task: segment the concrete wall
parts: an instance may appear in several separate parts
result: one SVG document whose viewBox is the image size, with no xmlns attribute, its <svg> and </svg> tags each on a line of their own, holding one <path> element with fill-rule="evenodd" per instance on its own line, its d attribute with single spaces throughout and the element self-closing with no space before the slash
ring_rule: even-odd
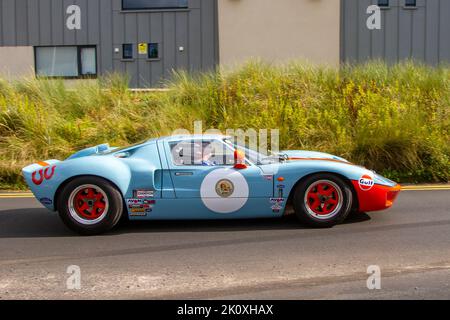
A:
<svg viewBox="0 0 450 320">
<path fill-rule="evenodd" d="M 366 22 L 369 15 L 365 12 L 370 4 L 377 4 L 377 0 L 342 0 L 342 36 L 341 40 L 342 58 L 343 62 L 363 62 L 369 59 L 381 59 L 393 63 L 406 59 L 413 59 L 426 62 L 433 65 L 450 62 L 450 0 L 417 0 L 417 8 L 404 8 L 404 0 L 390 0 L 390 7 L 381 10 L 381 30 L 369 30 L 366 26 Z"/>
<path fill-rule="evenodd" d="M 224 65 L 236 64 L 254 57 L 259 57 L 269 61 L 278 62 L 283 62 L 289 59 L 306 59 L 312 62 L 338 65 L 340 58 L 340 0 L 219 0 L 218 7 L 219 41 L 220 63 Z"/>
<path fill-rule="evenodd" d="M 97 47 L 98 73 L 121 72 L 128 74 L 131 87 L 146 87 L 159 85 L 161 80 L 170 76 L 173 69 L 184 69 L 194 71 L 214 68 L 218 61 L 217 38 L 217 0 L 189 0 L 188 9 L 132 11 L 122 11 L 121 0 L 0 0 L 0 46 L 36 46 L 93 45 Z M 137 55 L 137 45 L 141 42 L 159 42 L 160 60 L 149 60 L 146 55 Z M 66 21 L 69 16 L 66 12 L 67 8 L 73 4 L 81 7 L 81 30 L 69 30 L 66 25 Z M 123 62 L 121 49 L 124 43 L 134 44 L 135 59 Z M 0 66 L 5 65 L 0 59 Z M 115 53 L 116 48 L 120 51 Z M 180 51 L 181 46 L 184 50 Z"/>
<path fill-rule="evenodd" d="M 12 80 L 21 79 L 19 78 L 34 76 L 34 52 L 33 47 L 19 46 L 21 47 L 0 47 L 0 77 L 5 79 Z"/>
</svg>

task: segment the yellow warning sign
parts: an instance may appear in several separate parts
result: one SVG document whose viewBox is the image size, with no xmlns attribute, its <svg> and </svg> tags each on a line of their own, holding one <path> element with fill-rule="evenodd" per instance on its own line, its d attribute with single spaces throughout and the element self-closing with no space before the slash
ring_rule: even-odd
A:
<svg viewBox="0 0 450 320">
<path fill-rule="evenodd" d="M 141 55 L 146 55 L 148 52 L 148 47 L 147 43 L 139 43 L 138 46 L 138 53 Z"/>
</svg>

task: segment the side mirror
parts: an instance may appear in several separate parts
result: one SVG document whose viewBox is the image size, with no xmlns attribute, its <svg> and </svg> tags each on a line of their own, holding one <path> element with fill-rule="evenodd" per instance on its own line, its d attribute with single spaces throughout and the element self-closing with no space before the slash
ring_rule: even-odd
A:
<svg viewBox="0 0 450 320">
<path fill-rule="evenodd" d="M 246 163 L 245 156 L 244 152 L 240 150 L 235 150 L 234 155 L 234 168 L 239 170 L 246 169 L 247 167 Z"/>
</svg>

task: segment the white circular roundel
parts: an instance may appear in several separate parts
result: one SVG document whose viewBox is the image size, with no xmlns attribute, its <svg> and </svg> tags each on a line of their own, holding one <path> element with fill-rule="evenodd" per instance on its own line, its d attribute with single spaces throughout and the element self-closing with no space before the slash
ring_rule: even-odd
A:
<svg viewBox="0 0 450 320">
<path fill-rule="evenodd" d="M 232 213 L 242 208 L 247 202 L 249 194 L 249 188 L 245 177 L 239 172 L 233 169 L 218 169 L 209 173 L 202 182 L 200 190 L 201 198 L 205 206 L 212 211 L 219 213 Z"/>
</svg>

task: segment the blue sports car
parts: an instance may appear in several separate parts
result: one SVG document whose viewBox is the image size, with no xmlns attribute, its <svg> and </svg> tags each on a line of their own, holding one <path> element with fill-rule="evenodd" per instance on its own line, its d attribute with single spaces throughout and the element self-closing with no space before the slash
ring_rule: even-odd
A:
<svg viewBox="0 0 450 320">
<path fill-rule="evenodd" d="M 125 213 L 130 220 L 155 220 L 238 219 L 280 217 L 293 210 L 300 221 L 313 227 L 331 227 L 343 221 L 350 212 L 378 211 L 391 207 L 401 189 L 399 185 L 363 167 L 355 165 L 344 159 L 329 154 L 309 151 L 285 151 L 269 156 L 262 155 L 257 151 L 235 143 L 231 137 L 216 135 L 189 135 L 165 137 L 151 140 L 123 148 L 112 148 L 105 144 L 83 150 L 63 161 L 49 160 L 24 167 L 23 174 L 27 183 L 37 199 L 48 209 L 59 212 L 59 216 L 69 228 L 83 235 L 92 235 L 105 232 L 113 228 Z"/>
</svg>

